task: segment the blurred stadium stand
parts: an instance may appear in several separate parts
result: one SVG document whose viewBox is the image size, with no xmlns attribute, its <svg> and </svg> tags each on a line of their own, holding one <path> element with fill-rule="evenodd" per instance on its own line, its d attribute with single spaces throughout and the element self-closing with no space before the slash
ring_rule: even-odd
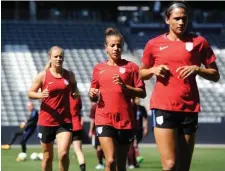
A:
<svg viewBox="0 0 225 171">
<path fill-rule="evenodd" d="M 88 5 L 80 2 L 70 2 L 66 5 L 58 1 L 54 6 L 52 2 L 36 2 L 36 11 L 29 10 L 29 2 L 2 2 L 1 43 L 1 111 L 1 116 L 2 126 L 14 126 L 18 125 L 20 121 L 27 119 L 25 105 L 28 100 L 26 93 L 35 75 L 42 70 L 48 59 L 47 54 L 49 48 L 54 45 L 60 45 L 65 51 L 65 58 L 64 67 L 73 71 L 76 75 L 76 77 L 83 101 L 83 111 L 86 121 L 89 121 L 88 113 L 89 115 L 90 102 L 88 96 L 88 92 L 93 66 L 97 63 L 105 60 L 107 56 L 104 50 L 104 29 L 111 26 L 119 28 L 122 32 L 125 38 L 125 45 L 124 57 L 137 63 L 140 64 L 144 46 L 148 40 L 160 34 L 165 32 L 167 28 L 163 21 L 164 16 L 163 11 L 168 2 L 159 3 L 153 2 L 117 2 L 112 3 L 102 2 L 92 2 Z M 218 123 L 225 122 L 225 107 L 224 103 L 225 99 L 225 27 L 225 7 L 224 2 L 218 2 L 218 10 L 210 10 L 210 3 L 206 1 L 205 6 L 196 7 L 190 2 L 189 4 L 192 11 L 190 14 L 189 30 L 204 36 L 210 43 L 217 57 L 217 63 L 220 70 L 221 78 L 218 83 L 212 83 L 201 78 L 197 77 L 200 92 L 202 107 L 202 111 L 200 114 L 200 122 Z M 152 90 L 155 79 L 146 82 L 147 90 Z M 150 93 L 148 97 L 141 102 L 147 107 L 149 106 L 149 99 Z M 34 101 L 37 107 L 40 105 L 40 101 Z"/>
</svg>

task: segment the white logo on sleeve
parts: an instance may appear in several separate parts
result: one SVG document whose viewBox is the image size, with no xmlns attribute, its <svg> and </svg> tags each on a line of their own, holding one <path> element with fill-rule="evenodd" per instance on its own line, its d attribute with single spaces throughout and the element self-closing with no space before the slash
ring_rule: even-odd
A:
<svg viewBox="0 0 225 171">
<path fill-rule="evenodd" d="M 103 132 L 103 127 L 98 127 L 97 129 L 97 133 L 100 134 Z"/>
<path fill-rule="evenodd" d="M 165 49 L 169 47 L 167 46 L 160 46 L 160 51 Z"/>
<path fill-rule="evenodd" d="M 50 82 L 47 84 L 53 84 L 55 82 Z"/>
<path fill-rule="evenodd" d="M 157 124 L 162 125 L 164 121 L 163 118 L 163 116 L 160 116 L 156 117 L 156 120 Z"/>
<path fill-rule="evenodd" d="M 38 136 L 41 140 L 42 138 L 42 133 L 38 133 Z"/>
</svg>

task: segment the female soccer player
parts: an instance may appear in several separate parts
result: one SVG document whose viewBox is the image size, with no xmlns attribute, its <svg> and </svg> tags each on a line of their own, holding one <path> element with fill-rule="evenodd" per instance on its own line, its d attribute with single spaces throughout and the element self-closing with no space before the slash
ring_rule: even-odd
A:
<svg viewBox="0 0 225 171">
<path fill-rule="evenodd" d="M 132 97 L 136 96 L 144 98 L 146 94 L 143 81 L 140 80 L 138 76 L 138 66 L 132 62 L 126 60 L 121 58 L 122 50 L 124 43 L 124 39 L 120 32 L 113 28 L 107 28 L 105 32 L 105 49 L 109 57 L 107 61 L 98 64 L 94 67 L 93 74 L 90 91 L 89 92 L 90 97 L 94 102 L 99 97 L 95 118 L 96 129 L 96 133 L 99 138 L 100 144 L 103 150 L 105 157 L 105 171 L 126 171 L 126 165 L 127 155 L 130 145 L 133 140 L 133 133 L 132 129 L 134 128 L 133 121 L 134 123 L 134 115 L 132 110 L 131 101 Z"/>
<path fill-rule="evenodd" d="M 151 98 L 150 104 L 153 116 L 153 123 L 155 139 L 157 144 L 161 159 L 162 166 L 164 171 L 168 171 L 175 170 L 175 165 L 179 165 L 176 170 L 183 171 L 189 171 L 195 140 L 195 133 L 198 126 L 198 113 L 200 110 L 200 105 L 199 94 L 195 77 L 198 75 L 205 79 L 215 82 L 219 80 L 220 76 L 215 62 L 216 58 L 208 42 L 201 36 L 185 32 L 188 21 L 188 9 L 184 2 L 175 2 L 170 4 L 165 13 L 165 21 L 169 28 L 169 32 L 152 39 L 146 44 L 144 51 L 142 60 L 143 64 L 140 70 L 140 75 L 143 80 L 150 79 L 154 74 L 157 79 Z M 178 136 L 175 138 L 175 132 Z M 201 67 L 202 63 L 205 67 Z"/>
<path fill-rule="evenodd" d="M 92 144 L 96 150 L 96 154 L 98 159 L 98 163 L 95 168 L 95 169 L 99 170 L 104 169 L 104 166 L 103 161 L 104 155 L 101 147 L 100 144 L 98 137 L 96 136 L 95 129 L 95 125 L 94 121 L 95 119 L 95 115 L 97 104 L 96 102 L 92 102 L 91 104 L 90 117 L 91 120 L 90 121 L 89 133 L 88 134 L 90 139 L 91 137 Z"/>
<path fill-rule="evenodd" d="M 75 154 L 76 154 L 78 162 L 80 166 L 80 170 L 82 171 L 86 171 L 86 167 L 84 155 L 82 151 L 82 147 L 83 131 L 83 122 L 81 114 L 82 104 L 81 98 L 79 97 L 74 98 L 73 96 L 70 96 L 70 108 L 72 119 L 72 131 L 73 129 L 72 138 L 72 142 Z"/>
<path fill-rule="evenodd" d="M 72 94 L 75 96 L 77 91 L 75 77 L 73 72 L 65 70 L 63 67 L 64 56 L 62 47 L 54 46 L 49 50 L 48 56 L 49 54 L 50 63 L 49 67 L 39 73 L 34 80 L 31 87 L 28 92 L 28 97 L 32 99 L 41 99 L 42 103 L 41 104 L 40 112 L 38 120 L 39 128 L 39 132 L 38 136 L 40 137 L 43 154 L 42 167 L 42 171 L 52 171 L 53 151 L 53 146 L 55 138 L 57 139 L 57 143 L 59 166 L 59 171 L 68 171 L 69 167 L 69 149 L 71 141 L 71 132 L 72 128 L 69 102 L 70 94 Z M 41 92 L 37 91 L 41 88 Z"/>
</svg>

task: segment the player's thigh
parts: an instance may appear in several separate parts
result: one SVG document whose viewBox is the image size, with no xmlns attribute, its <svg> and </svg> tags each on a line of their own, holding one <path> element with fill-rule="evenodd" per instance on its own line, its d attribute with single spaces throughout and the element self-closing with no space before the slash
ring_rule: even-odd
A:
<svg viewBox="0 0 225 171">
<path fill-rule="evenodd" d="M 96 131 L 98 138 L 99 141 L 102 149 L 106 158 L 106 160 L 113 160 L 115 153 L 115 143 L 116 131 L 113 127 L 109 126 L 96 126 Z"/>
<path fill-rule="evenodd" d="M 53 158 L 54 153 L 53 146 L 54 142 L 47 143 L 43 143 L 42 141 L 40 142 L 41 144 L 43 156 L 43 158 L 50 160 L 54 159 Z"/>
<path fill-rule="evenodd" d="M 176 147 L 175 138 L 175 130 L 179 127 L 178 120 L 175 115 L 171 112 L 160 110 L 153 110 L 153 124 L 154 134 L 158 149 L 159 150 L 162 162 L 170 160 L 173 161 L 175 161 L 176 156 L 175 145 Z"/>
<path fill-rule="evenodd" d="M 63 153 L 68 152 L 70 145 L 72 136 L 72 132 L 71 131 L 72 125 L 70 124 L 63 124 L 65 125 L 60 125 L 57 130 L 56 134 L 57 144 L 58 149 L 58 153 L 62 153 L 63 151 Z"/>
<path fill-rule="evenodd" d="M 75 140 L 71 143 L 73 144 L 74 151 L 77 152 L 82 150 L 82 141 L 80 140 Z"/>
</svg>

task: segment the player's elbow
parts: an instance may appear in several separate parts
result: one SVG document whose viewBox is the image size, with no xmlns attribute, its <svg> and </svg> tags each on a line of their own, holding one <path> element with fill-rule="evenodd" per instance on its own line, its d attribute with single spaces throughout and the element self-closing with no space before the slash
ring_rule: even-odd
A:
<svg viewBox="0 0 225 171">
<path fill-rule="evenodd" d="M 146 91 L 144 90 L 140 92 L 139 97 L 141 98 L 145 98 L 146 96 Z"/>
<path fill-rule="evenodd" d="M 31 98 L 31 94 L 29 90 L 27 93 L 27 97 L 30 98 Z"/>
<path fill-rule="evenodd" d="M 216 73 L 213 80 L 214 82 L 218 82 L 220 79 L 220 74 L 218 73 Z"/>
</svg>

